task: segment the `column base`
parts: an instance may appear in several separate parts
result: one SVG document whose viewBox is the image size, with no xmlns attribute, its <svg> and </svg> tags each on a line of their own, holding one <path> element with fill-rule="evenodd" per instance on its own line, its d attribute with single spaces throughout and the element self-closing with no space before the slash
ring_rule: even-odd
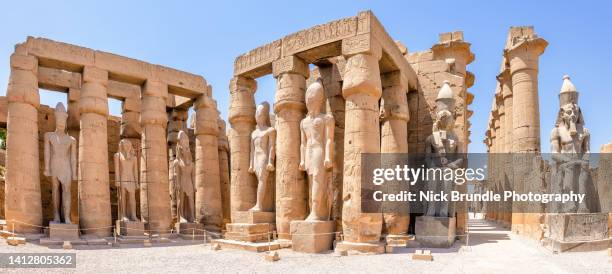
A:
<svg viewBox="0 0 612 274">
<path fill-rule="evenodd" d="M 414 240 L 414 236 L 404 235 L 386 235 L 385 238 L 386 244 L 387 246 L 398 247 L 407 247 L 409 241 Z"/>
<path fill-rule="evenodd" d="M 333 249 L 333 244 L 335 233 L 335 221 L 308 221 L 304 220 L 302 221 L 292 221 L 290 224 L 290 231 L 292 239 L 292 247 L 293 251 L 309 253 L 323 253 Z"/>
<path fill-rule="evenodd" d="M 416 240 L 422 247 L 443 248 L 450 248 L 454 243 L 456 235 L 456 219 L 453 217 L 442 217 L 420 216 L 416 218 L 415 228 Z"/>
<path fill-rule="evenodd" d="M 336 243 L 335 251 L 341 253 L 345 251 L 349 253 L 356 254 L 381 254 L 385 253 L 385 244 L 381 242 L 377 243 L 361 243 L 344 241 Z"/>
</svg>

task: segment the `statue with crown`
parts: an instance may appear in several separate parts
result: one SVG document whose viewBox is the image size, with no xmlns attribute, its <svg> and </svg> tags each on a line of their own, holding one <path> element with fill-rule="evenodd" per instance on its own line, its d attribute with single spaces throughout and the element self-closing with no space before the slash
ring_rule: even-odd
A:
<svg viewBox="0 0 612 274">
<path fill-rule="evenodd" d="M 444 81 L 436 99 L 435 115 L 432 127 L 432 134 L 426 138 L 425 155 L 425 164 L 428 169 L 440 169 L 443 173 L 462 167 L 463 161 L 460 142 L 454 131 L 455 121 L 455 100 L 453 92 L 448 81 Z M 425 215 L 416 218 L 415 227 L 416 240 L 423 247 L 449 247 L 454 244 L 456 233 L 456 221 L 454 211 L 449 201 L 445 200 L 429 201 L 421 201 L 425 206 L 424 211 Z M 429 178 L 426 189 L 421 191 L 436 194 L 444 193 L 448 198 L 454 188 L 453 180 L 441 175 L 442 178 Z"/>
<path fill-rule="evenodd" d="M 551 133 L 550 141 L 551 149 L 551 182 L 550 187 L 551 193 L 572 194 L 585 195 L 582 201 L 577 200 L 564 202 L 555 202 L 550 205 L 548 219 L 548 236 L 554 251 L 564 251 L 569 248 L 584 247 L 595 244 L 609 244 L 608 231 L 608 213 L 600 213 L 599 202 L 591 176 L 590 165 L 590 134 L 585 125 L 585 121 L 581 110 L 578 104 L 579 93 L 571 81 L 569 76 L 565 75 L 559 95 L 560 106 L 554 127 Z"/>
</svg>

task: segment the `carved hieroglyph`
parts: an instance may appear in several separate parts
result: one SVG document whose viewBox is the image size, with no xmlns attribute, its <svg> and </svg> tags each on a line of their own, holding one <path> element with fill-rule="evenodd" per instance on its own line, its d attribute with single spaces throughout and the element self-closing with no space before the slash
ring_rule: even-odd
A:
<svg viewBox="0 0 612 274">
<path fill-rule="evenodd" d="M 309 86 L 306 92 L 306 106 L 308 111 L 307 115 L 301 122 L 300 127 L 301 135 L 300 158 L 300 170 L 307 171 L 310 188 L 310 213 L 306 220 L 315 221 L 325 221 L 329 220 L 331 207 L 331 190 L 329 176 L 327 176 L 329 169 L 332 167 L 334 135 L 334 123 L 333 116 L 322 113 L 324 98 L 324 91 L 323 86 L 318 80 Z"/>
<path fill-rule="evenodd" d="M 255 118 L 257 124 L 255 129 L 251 135 L 251 140 L 250 159 L 249 172 L 254 173 L 258 181 L 256 201 L 256 205 L 249 210 L 256 211 L 270 212 L 274 211 L 274 207 L 271 184 L 269 181 L 270 172 L 274 171 L 275 148 L 276 142 L 276 133 L 274 128 L 270 124 L 270 108 L 268 103 L 265 102 L 257 106 Z"/>
<path fill-rule="evenodd" d="M 64 218 L 64 222 L 68 224 L 72 223 L 70 218 L 71 206 L 71 187 L 72 181 L 77 179 L 77 154 L 76 139 L 66 133 L 66 123 L 68 115 L 64 106 L 62 103 L 58 103 L 55 109 L 55 114 L 56 130 L 53 132 L 47 132 L 44 136 L 44 175 L 50 177 L 52 181 L 52 196 L 54 211 L 54 222 L 61 222 L 60 205 L 60 194 L 61 198 L 62 211 Z"/>
<path fill-rule="evenodd" d="M 119 143 L 119 151 L 114 155 L 115 175 L 115 183 L 118 190 L 119 213 L 118 215 L 120 220 L 127 221 L 138 221 L 136 213 L 136 191 L 139 187 L 138 174 L 138 161 L 136 154 L 130 141 L 126 139 L 122 139 Z"/>
<path fill-rule="evenodd" d="M 589 149 L 590 135 L 588 130 L 584 126 L 584 119 L 580 108 L 578 105 L 578 92 L 570 80 L 569 76 L 564 76 L 561 91 L 559 95 L 560 107 L 555 127 L 552 131 L 550 140 L 552 156 L 554 163 L 552 171 L 552 183 L 555 193 L 568 193 L 572 191 L 579 194 L 585 194 L 589 176 Z M 556 204 L 555 212 L 572 213 L 589 213 L 586 202 L 580 203 L 575 201 L 561 204 Z"/>
<path fill-rule="evenodd" d="M 461 145 L 454 131 L 454 96 L 448 81 L 445 81 L 439 92 L 436 102 L 436 114 L 431 135 L 426 139 L 426 161 L 428 168 L 455 169 L 461 166 L 463 159 L 461 155 Z M 426 216 L 447 217 L 452 216 L 449 206 L 449 201 L 439 201 L 434 202 L 427 202 Z M 435 193 L 442 191 L 447 194 L 453 190 L 454 185 L 452 180 L 439 181 L 433 180 L 427 184 L 429 185 L 428 190 L 432 191 Z"/>
<path fill-rule="evenodd" d="M 194 165 L 190 148 L 188 135 L 183 131 L 179 131 L 178 136 L 178 140 L 176 148 L 176 158 L 172 164 L 173 180 L 175 183 L 175 189 L 174 190 L 177 201 L 177 216 L 181 222 L 194 222 L 195 218 L 195 195 L 194 172 Z"/>
</svg>

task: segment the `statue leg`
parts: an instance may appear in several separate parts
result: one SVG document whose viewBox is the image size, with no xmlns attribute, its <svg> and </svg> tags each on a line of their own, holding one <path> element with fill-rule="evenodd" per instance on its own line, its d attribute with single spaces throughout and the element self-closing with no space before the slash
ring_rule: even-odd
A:
<svg viewBox="0 0 612 274">
<path fill-rule="evenodd" d="M 264 198 L 264 194 L 265 196 L 268 174 L 268 172 L 264 170 L 265 171 L 262 171 L 260 176 L 258 176 L 258 180 L 257 193 L 256 202 L 255 206 L 250 210 L 252 211 L 261 211 Z"/>
<path fill-rule="evenodd" d="M 130 191 L 126 197 L 127 197 L 126 201 L 129 205 L 130 211 L 130 220 L 133 221 L 137 221 L 136 207 L 135 196 L 135 191 Z"/>
<path fill-rule="evenodd" d="M 310 179 L 312 183 L 311 200 L 311 211 L 307 219 L 308 220 L 323 220 L 327 215 L 326 208 L 327 210 L 327 199 L 324 199 L 325 195 L 328 191 L 327 186 L 325 183 L 325 173 L 320 171 L 316 173 L 318 174 L 309 175 Z"/>
<path fill-rule="evenodd" d="M 54 214 L 54 220 L 52 221 L 60 223 L 61 222 L 60 213 L 60 184 L 57 178 L 57 177 L 52 176 L 52 198 Z"/>
<path fill-rule="evenodd" d="M 188 206 L 188 221 L 190 222 L 194 222 L 195 218 L 195 198 L 193 194 L 191 196 L 185 197 L 187 198 Z"/>
<path fill-rule="evenodd" d="M 436 208 L 437 202 L 433 201 L 426 201 L 426 216 L 435 216 L 436 214 Z M 439 184 L 435 181 L 431 182 L 431 181 L 427 184 L 428 186 L 427 191 L 431 191 L 435 194 L 437 191 L 437 184 Z"/>
<path fill-rule="evenodd" d="M 438 203 L 440 203 L 439 214 L 440 217 L 448 217 L 449 215 L 449 206 L 450 202 L 447 200 L 442 200 Z M 446 181 L 446 179 L 443 183 L 442 188 L 443 194 L 448 194 L 450 199 L 450 191 L 452 188 L 452 182 L 450 181 Z"/>
<path fill-rule="evenodd" d="M 63 182 L 65 183 L 61 183 L 62 193 L 62 199 L 64 218 L 66 224 L 71 224 L 71 216 L 70 218 L 71 212 L 71 182 Z M 59 207 L 58 210 L 59 212 Z"/>
<path fill-rule="evenodd" d="M 179 191 L 177 197 L 177 202 L 176 200 L 177 208 L 177 217 L 179 222 L 182 222 L 183 219 L 185 219 L 184 210 L 184 193 L 183 191 Z"/>
<path fill-rule="evenodd" d="M 586 188 L 588 181 L 588 170 L 586 170 L 581 167 L 579 167 L 580 172 L 578 180 L 578 194 L 583 194 L 587 195 L 587 188 Z M 577 212 L 580 213 L 588 213 L 590 212 L 587 206 L 588 197 L 584 196 L 586 197 L 583 201 L 583 203 L 577 202 L 575 203 L 578 203 L 578 208 Z"/>
</svg>

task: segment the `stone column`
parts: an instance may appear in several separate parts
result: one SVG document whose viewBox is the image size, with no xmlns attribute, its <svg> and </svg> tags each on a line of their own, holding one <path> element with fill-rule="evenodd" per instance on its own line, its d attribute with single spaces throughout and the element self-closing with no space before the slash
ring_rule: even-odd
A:
<svg viewBox="0 0 612 274">
<path fill-rule="evenodd" d="M 497 110 L 498 116 L 495 124 L 496 138 L 496 149 L 495 153 L 496 165 L 496 176 L 495 178 L 497 187 L 496 188 L 496 193 L 503 193 L 503 179 L 505 166 L 504 165 L 502 155 L 504 147 L 505 141 L 505 133 L 504 129 L 505 123 L 505 108 L 503 102 L 501 98 L 501 89 L 496 93 L 495 98 L 497 106 Z M 501 222 L 503 213 L 503 202 L 498 202 L 496 217 L 496 221 Z"/>
<path fill-rule="evenodd" d="M 400 71 L 396 71 L 383 75 L 382 80 L 381 120 L 382 124 L 381 129 L 381 153 L 389 153 L 390 155 L 383 155 L 383 160 L 388 160 L 388 164 L 382 163 L 385 168 L 392 168 L 401 163 L 402 156 L 394 155 L 392 154 L 403 154 L 408 153 L 407 130 L 407 124 L 409 120 L 409 113 L 406 93 L 407 89 L 407 79 L 402 75 Z M 410 214 L 390 213 L 383 214 L 385 226 L 385 232 L 389 235 L 406 235 L 408 232 L 408 227 L 410 220 Z M 395 193 L 403 189 L 400 185 L 396 190 L 387 189 L 386 193 Z M 391 202 L 390 205 L 392 211 L 396 211 L 397 203 Z"/>
<path fill-rule="evenodd" d="M 525 181 L 531 168 L 533 153 L 540 153 L 540 129 L 539 112 L 538 89 L 538 81 L 537 77 L 539 56 L 543 53 L 548 43 L 543 38 L 538 38 L 534 35 L 533 37 L 522 37 L 514 39 L 513 44 L 506 50 L 505 55 L 510 65 L 510 74 L 512 85 L 513 103 L 513 124 L 512 143 L 514 174 L 514 182 L 516 191 L 525 191 L 527 186 Z M 532 219 L 540 217 L 531 215 L 527 217 L 524 213 L 524 209 L 514 207 L 513 209 L 517 214 L 513 214 L 512 230 L 519 233 L 524 233 L 523 229 L 526 218 L 531 219 L 527 222 L 532 223 Z M 517 155 L 521 153 L 528 153 L 531 155 Z M 540 224 L 532 224 L 536 227 Z"/>
<path fill-rule="evenodd" d="M 7 123 L 5 191 L 5 215 L 8 230 L 18 233 L 40 233 L 40 228 L 35 226 L 42 226 L 42 206 L 40 184 L 38 119 L 39 98 L 37 73 L 38 67 L 38 61 L 36 57 L 23 55 L 17 52 L 10 56 L 11 72 L 7 92 L 8 107 Z"/>
<path fill-rule="evenodd" d="M 273 62 L 273 75 L 277 80 L 274 109 L 276 120 L 275 128 L 277 133 L 276 160 L 276 227 L 279 239 L 291 239 L 290 230 L 290 222 L 294 220 L 304 220 L 307 214 L 307 184 L 304 179 L 304 173 L 298 169 L 300 158 L 300 123 L 305 114 L 305 97 L 306 79 L 309 74 L 308 64 L 298 57 L 289 56 Z"/>
<path fill-rule="evenodd" d="M 122 112 L 120 132 L 120 138 L 129 140 L 135 152 L 137 159 L 141 160 L 141 152 L 139 148 L 141 147 L 141 136 L 142 128 L 140 124 L 141 101 L 139 97 L 127 97 L 122 104 Z M 136 192 L 139 194 L 137 200 L 137 210 L 139 209 L 141 219 L 144 223 L 148 218 L 148 210 L 147 206 L 148 204 L 146 192 L 141 189 Z"/>
<path fill-rule="evenodd" d="M 212 87 L 208 86 L 209 91 L 207 95 L 202 95 L 195 100 L 194 107 L 196 114 L 195 128 L 196 144 L 195 170 L 196 196 L 196 218 L 197 222 L 204 224 L 205 230 L 220 231 L 223 220 L 219 164 L 218 143 L 218 123 L 216 103 L 210 96 Z"/>
<path fill-rule="evenodd" d="M 230 100 L 229 121 L 231 125 L 230 137 L 231 185 L 231 208 L 232 220 L 235 219 L 234 214 L 238 211 L 247 211 L 255 205 L 256 199 L 256 181 L 254 176 L 248 172 L 251 136 L 251 134 L 255 127 L 255 106 L 254 93 L 257 87 L 257 82 L 253 79 L 240 76 L 235 76 L 230 82 Z"/>
<path fill-rule="evenodd" d="M 226 126 L 225 121 L 218 117 L 218 126 L 219 130 L 218 135 L 218 150 L 220 179 L 221 191 L 222 209 L 223 215 L 223 226 L 224 228 L 226 224 L 231 222 L 231 211 L 230 194 L 229 159 L 229 142 L 226 133 Z"/>
<path fill-rule="evenodd" d="M 145 192 L 147 203 L 147 211 L 149 230 L 155 233 L 164 233 L 169 232 L 172 224 L 171 215 L 168 176 L 168 154 L 166 134 L 166 129 L 168 120 L 166 110 L 166 101 L 168 94 L 168 88 L 166 84 L 156 80 L 147 80 L 143 88 L 141 99 L 141 106 L 142 110 L 140 118 L 140 122 L 142 127 L 141 156 L 141 192 Z"/>
<path fill-rule="evenodd" d="M 80 202 L 79 215 L 80 224 L 83 233 L 100 237 L 110 236 L 112 223 L 110 197 L 107 124 L 108 114 L 108 103 L 107 94 L 108 72 L 91 66 L 86 66 L 83 71 L 83 83 L 79 102 L 80 122 L 81 127 L 78 146 L 79 150 L 78 160 L 79 164 L 79 198 Z"/>
<path fill-rule="evenodd" d="M 498 77 L 498 81 L 500 81 L 502 89 L 502 97 L 504 106 L 505 118 L 505 123 L 503 127 L 504 135 L 504 141 L 502 153 L 503 163 L 505 167 L 503 170 L 503 183 L 510 191 L 514 189 L 512 185 L 511 186 L 513 173 L 512 168 L 513 167 L 511 158 L 512 148 L 513 117 L 513 101 L 511 85 L 511 81 L 508 68 L 504 70 Z M 507 201 L 504 205 L 504 217 L 503 221 L 505 225 L 510 226 L 512 217 L 512 201 Z"/>
<path fill-rule="evenodd" d="M 381 97 L 382 91 L 379 66 L 378 62 L 383 54 L 379 45 L 369 37 L 364 41 L 359 42 L 360 36 L 356 36 L 342 41 L 342 52 L 347 60 L 342 91 L 346 102 L 346 113 L 344 153 L 343 212 L 342 216 L 344 241 L 348 243 L 350 249 L 358 247 L 349 243 L 370 243 L 377 244 L 380 240 L 382 225 L 382 213 L 361 213 L 361 153 L 380 153 L 380 139 L 379 106 L 378 102 Z M 377 246 L 375 252 L 381 252 Z M 364 46 L 367 50 L 363 50 Z"/>
<path fill-rule="evenodd" d="M 80 127 L 79 101 L 81 90 L 76 88 L 69 88 L 68 95 L 68 104 L 67 109 L 68 115 L 66 128 L 67 130 L 67 134 L 73 137 L 77 142 L 77 148 L 79 143 Z M 79 186 L 78 182 L 74 181 L 71 185 L 71 213 L 70 217 L 73 222 L 78 223 L 79 217 Z"/>
<path fill-rule="evenodd" d="M 344 155 L 344 135 L 345 113 L 345 101 L 342 95 L 342 80 L 337 63 L 327 66 L 323 66 L 319 65 L 319 71 L 322 78 L 325 91 L 325 95 L 330 108 L 329 110 L 333 116 L 335 121 L 334 138 L 334 146 L 332 174 L 332 185 L 333 191 L 331 219 L 336 222 L 336 231 L 342 231 L 342 198 Z"/>
</svg>

